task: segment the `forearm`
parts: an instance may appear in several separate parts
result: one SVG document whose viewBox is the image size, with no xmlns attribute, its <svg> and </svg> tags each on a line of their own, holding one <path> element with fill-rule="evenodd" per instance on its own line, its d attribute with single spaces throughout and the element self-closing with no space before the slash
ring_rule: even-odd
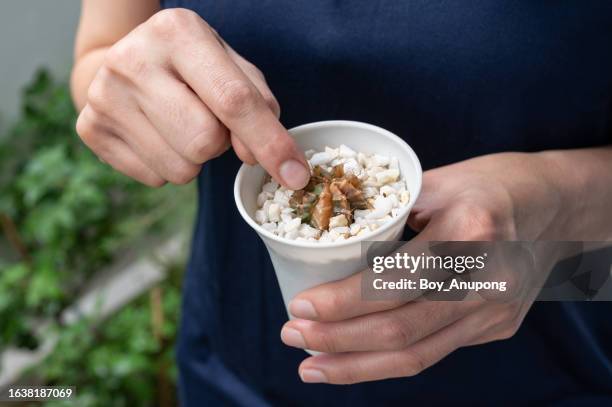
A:
<svg viewBox="0 0 612 407">
<path fill-rule="evenodd" d="M 81 16 L 76 38 L 74 53 L 74 65 L 71 80 L 71 87 L 73 99 L 76 107 L 80 111 L 86 104 L 88 88 L 98 70 L 102 66 L 106 51 L 127 34 L 154 14 L 160 9 L 159 0 L 82 0 Z"/>
<path fill-rule="evenodd" d="M 612 239 L 612 146 L 572 150 L 560 150 L 550 151 L 534 154 L 540 162 L 539 167 L 544 178 L 555 192 L 558 204 L 554 209 L 556 213 L 553 220 L 546 228 L 541 238 L 551 240 L 607 240 Z"/>
</svg>

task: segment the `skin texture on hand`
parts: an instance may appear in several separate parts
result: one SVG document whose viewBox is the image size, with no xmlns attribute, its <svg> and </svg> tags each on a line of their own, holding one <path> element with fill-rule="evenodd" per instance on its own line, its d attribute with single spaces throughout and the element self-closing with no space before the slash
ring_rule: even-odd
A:
<svg viewBox="0 0 612 407">
<path fill-rule="evenodd" d="M 549 259 L 536 273 L 506 272 L 511 300 L 499 301 L 481 299 L 458 301 L 363 301 L 361 297 L 361 274 L 310 289 L 299 294 L 289 305 L 290 313 L 296 318 L 286 323 L 281 332 L 281 339 L 287 345 L 326 353 L 305 359 L 298 368 L 302 381 L 344 384 L 416 375 L 459 348 L 510 338 L 516 332 L 555 262 L 563 255 L 552 250 L 541 257 Z M 567 203 L 563 196 L 573 188 L 569 176 L 564 180 L 563 161 L 573 161 L 555 153 L 533 154 L 505 153 L 481 157 L 432 170 L 424 174 L 423 190 L 409 218 L 409 226 L 421 233 L 412 241 L 471 241 L 555 239 L 566 240 L 579 235 L 580 228 L 561 230 L 559 225 L 568 213 L 576 214 L 575 205 Z M 594 164 L 584 163 L 583 168 L 595 172 L 612 165 L 612 150 L 604 147 L 604 152 L 593 150 L 599 161 Z M 596 211 L 601 207 L 599 200 L 610 203 L 612 198 L 609 185 L 591 199 L 585 198 L 578 206 Z M 592 229 L 592 236 L 611 238 L 612 226 L 601 221 L 600 230 Z M 575 154 L 582 160 L 588 160 L 583 151 L 560 153 Z M 599 180 L 604 185 L 611 180 L 608 175 Z M 601 208 L 599 215 L 602 220 L 605 214 Z"/>
<path fill-rule="evenodd" d="M 232 146 L 239 157 L 248 164 L 260 163 L 278 182 L 292 189 L 302 188 L 309 180 L 308 165 L 302 153 L 279 121 L 280 108 L 262 73 L 225 43 L 211 27 L 194 12 L 184 9 L 160 10 L 112 44 L 104 45 L 109 39 L 101 40 L 102 44 L 86 52 L 81 50 L 84 37 L 94 35 L 87 28 L 87 17 L 81 23 L 77 45 L 77 62 L 73 74 L 73 91 L 76 101 L 84 104 L 77 122 L 77 132 L 82 139 L 102 160 L 121 172 L 150 186 L 160 186 L 167 182 L 184 185 L 199 174 L 202 164 L 218 156 Z M 81 94 L 86 78 L 93 73 L 98 65 L 84 98 Z M 100 1 L 89 0 L 84 3 L 84 14 L 90 9 Z M 129 24 L 117 28 L 124 32 Z"/>
</svg>

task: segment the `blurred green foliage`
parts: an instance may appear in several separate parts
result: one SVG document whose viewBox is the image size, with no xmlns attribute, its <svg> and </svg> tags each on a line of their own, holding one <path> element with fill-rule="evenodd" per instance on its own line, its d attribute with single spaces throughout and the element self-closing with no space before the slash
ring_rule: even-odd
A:
<svg viewBox="0 0 612 407">
<path fill-rule="evenodd" d="M 68 402 L 47 402 L 45 406 L 119 406 L 174 405 L 176 401 L 174 385 L 177 375 L 174 359 L 173 339 L 178 325 L 178 309 L 180 305 L 180 285 L 182 264 L 169 265 L 169 279 L 158 289 L 162 296 L 161 308 L 164 317 L 159 336 L 152 334 L 152 294 L 148 292 L 99 326 L 92 320 L 84 320 L 61 331 L 59 343 L 51 356 L 41 365 L 34 368 L 33 373 L 44 378 L 48 385 L 76 385 L 76 398 Z M 160 388 L 165 388 L 166 394 L 160 397 Z"/>
<path fill-rule="evenodd" d="M 103 386 L 90 394 L 92 400 L 78 405 L 129 405 L 145 405 L 154 392 L 150 378 L 161 351 L 160 344 L 152 342 L 148 304 L 140 300 L 100 326 L 84 321 L 69 327 L 62 327 L 59 318 L 61 311 L 73 301 L 91 275 L 110 263 L 122 252 L 144 236 L 148 238 L 184 223 L 192 213 L 194 200 L 193 188 L 167 186 L 157 189 L 145 187 L 123 176 L 98 160 L 81 142 L 74 130 L 76 115 L 66 83 L 55 81 L 46 71 L 40 70 L 24 91 L 21 118 L 0 139 L 0 351 L 7 346 L 34 349 L 40 343 L 35 329 L 40 318 L 53 320 L 60 335 L 57 351 L 46 361 L 42 371 L 43 379 L 59 384 L 81 383 L 85 386 Z M 164 305 L 169 316 L 178 314 L 179 285 L 174 280 L 164 284 Z M 174 335 L 174 320 L 168 319 L 165 333 L 169 339 Z M 117 402 L 115 391 L 126 394 L 125 402 Z"/>
</svg>

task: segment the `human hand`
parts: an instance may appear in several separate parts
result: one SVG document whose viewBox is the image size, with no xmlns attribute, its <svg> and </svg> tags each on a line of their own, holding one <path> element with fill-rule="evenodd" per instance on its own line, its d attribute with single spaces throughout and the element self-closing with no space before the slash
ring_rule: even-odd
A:
<svg viewBox="0 0 612 407">
<path fill-rule="evenodd" d="M 289 310 L 296 319 L 287 322 L 281 332 L 282 341 L 287 345 L 326 353 L 305 359 L 298 368 L 302 381 L 344 384 L 415 375 L 437 362 L 458 348 L 509 338 L 515 334 L 554 262 L 554 256 L 544 256 L 552 261 L 536 273 L 505 272 L 509 300 L 498 301 L 485 298 L 462 301 L 363 301 L 361 297 L 361 273 L 346 279 L 319 286 L 301 293 L 290 303 Z M 543 174 L 542 163 L 534 154 L 497 154 L 478 158 L 426 172 L 424 176 L 423 191 L 409 218 L 409 226 L 420 232 L 415 241 L 477 241 L 531 239 L 546 235 L 555 216 L 560 209 L 555 189 Z"/>
<path fill-rule="evenodd" d="M 161 10 L 110 48 L 88 91 L 87 104 L 81 112 L 77 122 L 77 132 L 85 143 L 103 160 L 121 172 L 150 186 L 160 186 L 167 181 L 182 185 L 197 176 L 202 164 L 226 151 L 231 144 L 240 158 L 249 165 L 258 162 L 280 183 L 292 189 L 302 188 L 309 180 L 309 171 L 305 159 L 278 119 L 280 109 L 261 72 L 227 45 L 208 24 L 195 13 L 184 9 Z"/>
</svg>

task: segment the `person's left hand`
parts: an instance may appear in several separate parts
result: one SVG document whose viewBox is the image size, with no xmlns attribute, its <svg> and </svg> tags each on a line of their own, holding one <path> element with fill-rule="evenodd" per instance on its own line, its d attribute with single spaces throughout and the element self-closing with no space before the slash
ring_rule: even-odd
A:
<svg viewBox="0 0 612 407">
<path fill-rule="evenodd" d="M 509 338 L 515 334 L 551 268 L 547 267 L 537 273 L 517 273 L 522 281 L 509 282 L 513 300 L 509 301 L 472 300 L 468 301 L 415 301 L 404 303 L 385 301 L 364 301 L 361 297 L 361 272 L 343 280 L 318 286 L 301 293 L 290 303 L 289 310 L 296 319 L 287 322 L 281 332 L 281 339 L 287 345 L 326 353 L 307 358 L 300 364 L 299 373 L 303 382 L 320 382 L 344 384 L 416 375 L 459 348 Z M 549 234 L 562 207 L 545 165 L 537 154 L 504 153 L 481 157 L 425 172 L 423 190 L 409 218 L 408 224 L 420 233 L 415 239 L 423 241 L 450 241 L 533 240 Z"/>
</svg>

